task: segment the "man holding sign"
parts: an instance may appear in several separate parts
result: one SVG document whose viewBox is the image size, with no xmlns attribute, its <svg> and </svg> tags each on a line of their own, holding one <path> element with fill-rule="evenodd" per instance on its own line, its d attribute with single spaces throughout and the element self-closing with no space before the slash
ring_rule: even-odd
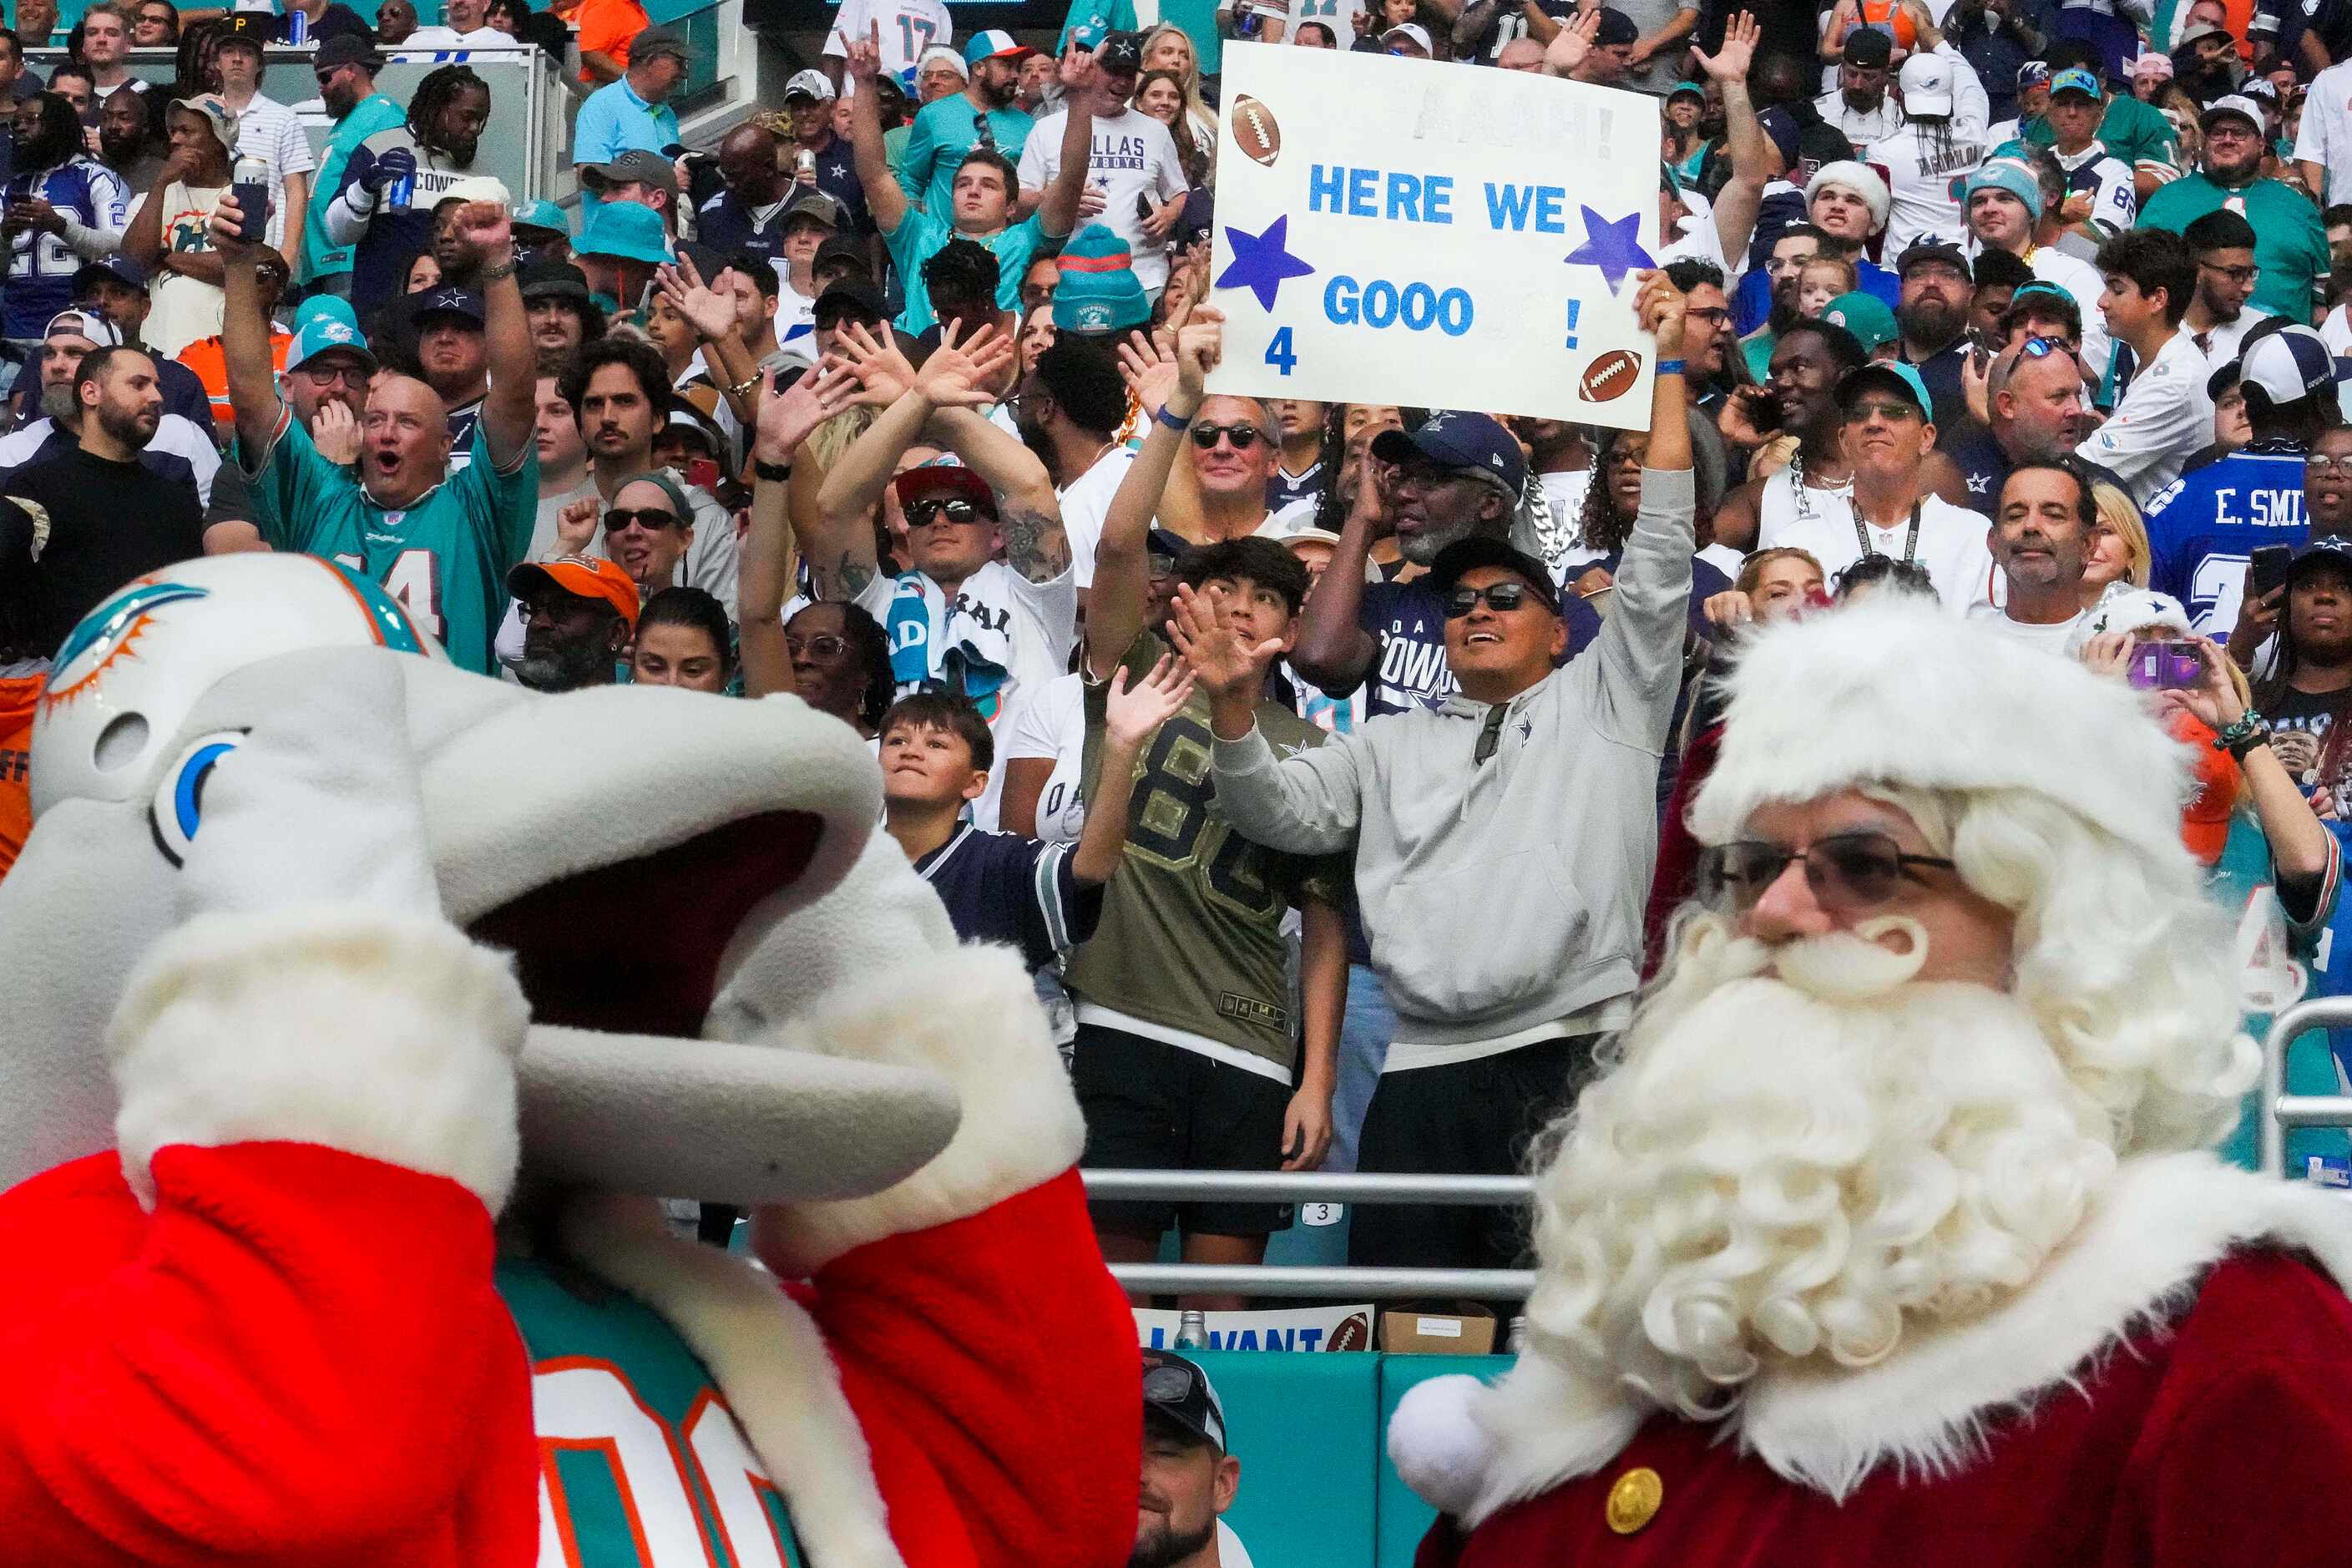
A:
<svg viewBox="0 0 2352 1568">
<path fill-rule="evenodd" d="M 1349 850 L 1373 963 L 1397 1015 L 1395 1036 L 1362 1129 L 1359 1170 L 1509 1174 L 1528 1135 L 1563 1107 L 1601 1034 L 1625 1026 L 1638 980 L 1643 901 L 1655 840 L 1655 781 L 1677 694 L 1694 549 L 1695 494 L 1681 357 L 1685 300 L 1662 269 L 1643 272 L 1637 302 L 1643 351 L 1656 357 L 1640 508 L 1615 579 L 1615 605 L 1591 652 L 1555 668 L 1570 636 L 1548 569 L 1500 539 L 1470 535 L 1438 552 L 1429 574 L 1444 600 L 1444 651 L 1460 692 L 1435 706 L 1374 717 L 1322 745 L 1277 758 L 1255 711 L 1265 669 L 1286 642 L 1251 637 L 1236 605 L 1214 587 L 1180 590 L 1172 632 L 1210 704 L 1215 802 L 1235 831 L 1294 856 Z M 1356 1266 L 1511 1267 L 1520 1248 L 1520 1216 L 1509 1210 L 1376 1205 L 1353 1215 L 1349 1260 Z"/>
<path fill-rule="evenodd" d="M 1654 99 L 1520 71 L 1401 71 L 1386 59 L 1323 50 L 1235 45 L 1227 58 L 1211 297 L 1226 316 L 1227 351 L 1211 392 L 1477 409 L 1640 429 L 1646 420 L 1652 344 L 1633 321 L 1628 276 L 1655 264 L 1659 211 Z M 1563 147 L 1578 157 L 1573 187 L 1557 172 Z"/>
</svg>

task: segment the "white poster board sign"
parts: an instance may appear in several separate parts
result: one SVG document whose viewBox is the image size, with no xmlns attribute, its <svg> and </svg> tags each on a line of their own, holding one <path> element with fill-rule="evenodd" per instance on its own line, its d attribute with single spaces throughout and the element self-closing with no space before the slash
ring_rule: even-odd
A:
<svg viewBox="0 0 2352 1568">
<path fill-rule="evenodd" d="M 1371 1350 L 1374 1310 L 1369 1305 L 1346 1306 L 1227 1312 L 1210 1311 L 1203 1314 L 1207 1348 L 1214 1350 L 1307 1352 Z M 1175 1350 L 1181 1317 L 1180 1311 L 1132 1307 L 1141 1348 Z"/>
<path fill-rule="evenodd" d="M 1211 299 L 1226 315 L 1224 359 L 1209 382 L 1212 392 L 1459 408 L 1640 429 L 1650 424 L 1651 341 L 1635 325 L 1632 270 L 1652 266 L 1657 247 L 1659 108 L 1654 98 L 1521 72 L 1311 48 L 1235 45 L 1225 55 Z"/>
</svg>

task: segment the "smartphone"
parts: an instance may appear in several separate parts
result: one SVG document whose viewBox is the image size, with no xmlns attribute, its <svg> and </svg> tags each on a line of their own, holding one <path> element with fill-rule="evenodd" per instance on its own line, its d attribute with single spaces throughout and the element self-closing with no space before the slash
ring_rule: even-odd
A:
<svg viewBox="0 0 2352 1568">
<path fill-rule="evenodd" d="M 1759 388 L 1751 394 L 1748 403 L 1748 413 L 1751 425 L 1760 434 L 1769 434 L 1778 431 L 1785 422 L 1786 415 L 1780 395 L 1767 388 Z"/>
<path fill-rule="evenodd" d="M 2186 689 L 2200 683 L 2205 666 L 2198 645 L 2184 639 L 2141 642 L 2133 647 L 2126 667 L 2126 679 L 2134 688 L 2144 690 Z"/>
<path fill-rule="evenodd" d="M 260 158 L 248 156 L 237 159 L 232 173 L 231 195 L 238 208 L 240 237 L 248 243 L 258 243 L 262 238 L 267 227 L 268 213 L 268 165 Z"/>
<path fill-rule="evenodd" d="M 690 461 L 687 468 L 687 477 L 690 484 L 715 494 L 720 480 L 719 465 L 713 458 L 698 458 Z"/>
<path fill-rule="evenodd" d="M 2250 595 L 2258 599 L 2267 595 L 2285 583 L 2293 553 L 2293 548 L 2285 543 L 2258 547 L 2252 552 L 2248 582 Z"/>
</svg>

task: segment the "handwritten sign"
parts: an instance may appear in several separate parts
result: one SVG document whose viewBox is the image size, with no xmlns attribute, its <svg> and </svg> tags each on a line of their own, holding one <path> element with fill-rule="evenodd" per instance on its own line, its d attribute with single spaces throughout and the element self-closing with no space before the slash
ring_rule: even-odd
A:
<svg viewBox="0 0 2352 1568">
<path fill-rule="evenodd" d="M 1234 45 L 1226 52 L 1211 299 L 1227 316 L 1224 359 L 1209 384 L 1213 392 L 1464 408 L 1633 428 L 1650 424 L 1651 342 L 1633 320 L 1632 271 L 1654 265 L 1658 221 L 1657 100 L 1522 72 L 1309 48 Z"/>
</svg>

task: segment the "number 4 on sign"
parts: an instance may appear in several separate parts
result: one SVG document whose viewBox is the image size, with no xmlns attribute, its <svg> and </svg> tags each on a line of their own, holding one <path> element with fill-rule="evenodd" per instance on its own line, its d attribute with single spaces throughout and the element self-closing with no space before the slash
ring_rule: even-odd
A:
<svg viewBox="0 0 2352 1568">
<path fill-rule="evenodd" d="M 1278 330 L 1267 346 L 1263 363 L 1276 367 L 1281 375 L 1289 376 L 1297 361 L 1293 346 L 1292 328 L 1285 326 Z"/>
</svg>

